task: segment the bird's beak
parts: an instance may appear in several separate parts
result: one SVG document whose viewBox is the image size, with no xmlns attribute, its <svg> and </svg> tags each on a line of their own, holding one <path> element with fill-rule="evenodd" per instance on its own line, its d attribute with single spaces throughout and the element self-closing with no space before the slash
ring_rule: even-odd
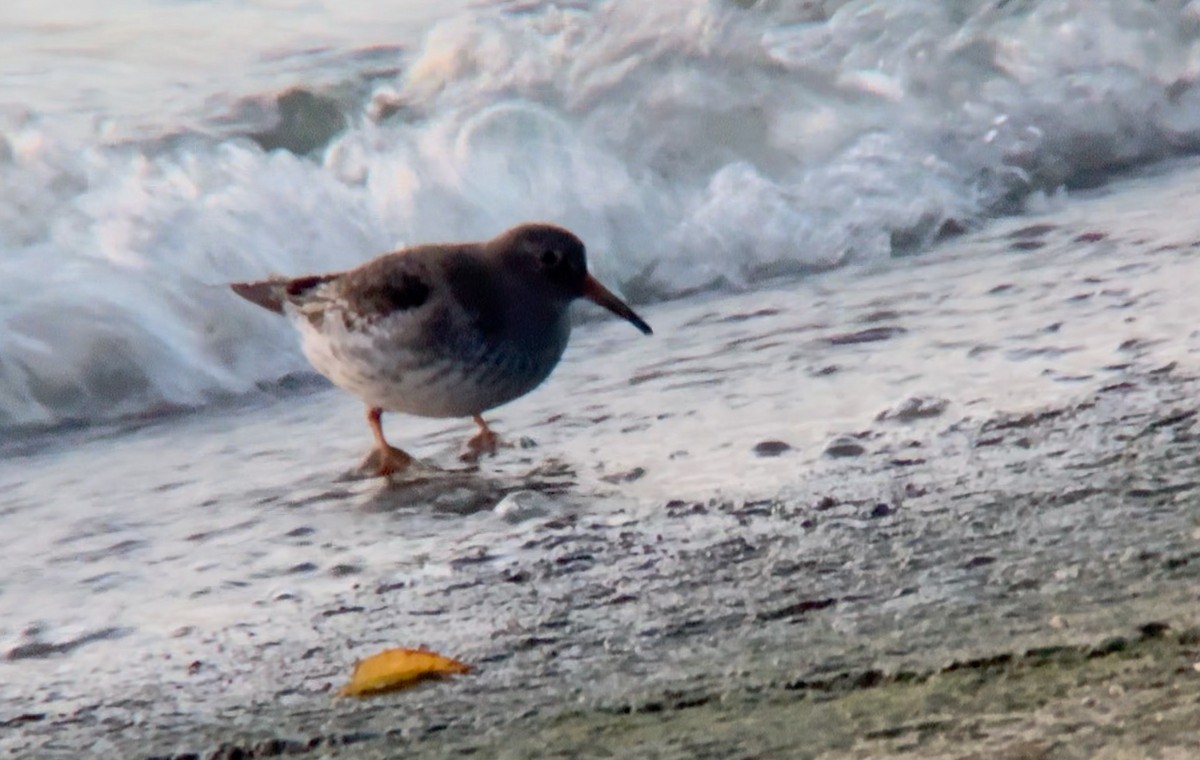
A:
<svg viewBox="0 0 1200 760">
<path fill-rule="evenodd" d="M 645 335 L 651 335 L 653 331 L 650 326 L 635 313 L 628 305 L 589 274 L 584 281 L 583 297 L 605 308 L 630 322 Z"/>
</svg>

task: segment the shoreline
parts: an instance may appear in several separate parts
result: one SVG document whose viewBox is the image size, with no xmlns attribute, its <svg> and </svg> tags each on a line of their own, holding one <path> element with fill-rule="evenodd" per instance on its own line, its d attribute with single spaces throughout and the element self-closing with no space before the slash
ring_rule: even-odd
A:
<svg viewBox="0 0 1200 760">
<path fill-rule="evenodd" d="M 546 756 L 542 752 L 680 757 L 946 755 L 1085 757 L 1080 748 L 1192 753 L 1187 732 L 1140 733 L 1136 726 L 1160 701 L 1166 727 L 1199 720 L 1195 588 L 1200 587 L 1200 337 L 1188 297 L 1200 287 L 1200 220 L 1188 215 L 1200 196 L 1195 166 L 1073 200 L 1046 216 L 1013 220 L 869 273 L 837 273 L 780 288 L 664 305 L 651 311 L 657 342 L 633 342 L 625 325 L 589 324 L 548 386 L 499 415 L 501 433 L 533 442 L 424 490 L 335 481 L 367 445 L 354 402 L 322 391 L 236 416 L 204 415 L 29 457 L 0 477 L 11 498 L 9 573 L 39 579 L 36 595 L 60 617 L 27 618 L 20 598 L 6 597 L 0 748 L 17 757 L 264 757 L 297 752 L 326 757 Z M 475 665 L 478 674 L 364 702 L 332 699 L 354 660 L 386 647 L 424 645 Z M 416 441 L 418 457 L 443 464 L 462 439 L 464 425 L 404 419 L 402 442 Z M 60 645 L 111 628 L 112 634 L 63 651 L 13 658 L 19 647 Z M 1109 712 L 1065 709 L 1117 685 Z"/>
<path fill-rule="evenodd" d="M 969 505 L 962 513 L 990 527 L 963 525 L 951 533 L 936 497 L 914 494 L 883 515 L 877 500 L 818 498 L 828 481 L 810 488 L 811 499 L 662 505 L 678 522 L 722 512 L 740 527 L 691 556 L 691 568 L 664 583 L 690 583 L 693 596 L 724 597 L 724 605 L 687 604 L 634 634 L 654 639 L 669 676 L 627 677 L 604 698 L 552 693 L 567 682 L 580 646 L 603 672 L 604 647 L 575 616 L 592 603 L 619 609 L 634 604 L 584 582 L 573 601 L 556 595 L 549 612 L 498 635 L 474 658 L 480 674 L 360 703 L 331 697 L 343 672 L 324 667 L 324 682 L 292 708 L 270 700 L 246 706 L 236 725 L 190 725 L 184 751 L 164 751 L 163 734 L 120 746 L 123 753 L 156 757 L 268 757 L 292 755 L 349 758 L 482 756 L 507 758 L 628 756 L 674 758 L 773 757 L 1126 757 L 1195 752 L 1200 706 L 1200 621 L 1194 588 L 1200 587 L 1200 443 L 1194 410 L 1179 405 L 1200 393 L 1200 379 L 1164 373 L 1144 375 L 1141 389 L 1118 388 L 1034 415 L 997 414 L 966 431 L 977 447 L 1022 473 L 1019 484 L 990 482 L 986 475 L 932 479 L 929 491 Z M 834 552 L 811 558 L 783 551 L 796 537 L 772 535 L 773 526 L 808 522 L 809 533 L 833 529 L 855 533 Z M 480 574 L 509 586 L 536 583 L 537 572 L 525 567 Z M 875 456 L 861 492 L 881 487 L 898 466 Z M 929 549 L 907 560 L 879 550 L 919 535 Z M 1059 447 L 1099 427 L 1107 440 L 1074 452 Z M 573 550 L 551 560 L 570 576 L 572 564 L 589 564 Z M 1060 530 L 1015 531 L 1018 523 L 1055 522 Z M 379 620 L 381 609 L 325 613 Z M 943 589 L 924 601 L 930 577 Z"/>
</svg>

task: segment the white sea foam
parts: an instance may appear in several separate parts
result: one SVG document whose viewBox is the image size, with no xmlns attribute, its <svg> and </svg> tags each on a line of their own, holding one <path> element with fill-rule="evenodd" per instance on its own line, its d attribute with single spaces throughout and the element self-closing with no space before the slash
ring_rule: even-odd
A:
<svg viewBox="0 0 1200 760">
<path fill-rule="evenodd" d="M 520 220 L 547 219 L 573 227 L 588 243 L 598 275 L 644 301 L 701 289 L 751 287 L 764 278 L 917 252 L 940 237 L 1070 186 L 1096 183 L 1112 172 L 1200 147 L 1199 14 L 1192 3 L 1131 4 L 1120 0 L 1051 0 L 1007 3 L 912 0 L 826 3 L 831 15 L 777 3 L 612 0 L 577 6 L 511 3 L 482 6 L 435 24 L 393 77 L 372 78 L 346 129 L 315 158 L 267 150 L 224 129 L 188 135 L 189 123 L 163 123 L 159 138 L 142 142 L 113 139 L 111 112 L 94 133 L 36 113 L 5 117 L 0 135 L 0 427 L 112 418 L 239 393 L 305 365 L 284 322 L 242 303 L 222 287 L 227 280 L 344 268 L 400 243 L 487 237 Z M 313 57 L 311 79 L 324 81 L 327 55 Z"/>
</svg>

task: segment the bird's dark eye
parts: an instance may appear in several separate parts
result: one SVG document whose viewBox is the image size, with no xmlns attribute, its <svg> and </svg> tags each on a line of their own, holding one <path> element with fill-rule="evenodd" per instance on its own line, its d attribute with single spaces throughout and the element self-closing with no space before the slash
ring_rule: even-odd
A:
<svg viewBox="0 0 1200 760">
<path fill-rule="evenodd" d="M 551 269 L 558 267 L 562 261 L 563 255 L 561 251 L 556 249 L 544 251 L 541 258 L 542 263 L 546 268 Z"/>
</svg>

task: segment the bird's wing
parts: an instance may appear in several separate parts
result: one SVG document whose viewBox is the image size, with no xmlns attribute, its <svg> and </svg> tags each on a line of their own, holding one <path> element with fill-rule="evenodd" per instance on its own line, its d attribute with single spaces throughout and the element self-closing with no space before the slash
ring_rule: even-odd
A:
<svg viewBox="0 0 1200 760">
<path fill-rule="evenodd" d="M 420 247 L 384 255 L 342 275 L 328 283 L 318 282 L 291 299 L 294 303 L 301 298 L 310 303 L 315 299 L 342 309 L 347 328 L 372 324 L 380 320 L 402 314 L 415 315 L 426 305 L 435 286 L 430 270 L 433 263 L 432 256 Z"/>
<path fill-rule="evenodd" d="M 232 289 L 246 299 L 276 313 L 290 313 L 302 317 L 318 329 L 333 315 L 349 330 L 364 329 L 383 319 L 421 319 L 431 310 L 430 301 L 435 289 L 446 288 L 456 293 L 463 291 L 467 313 L 489 300 L 487 293 L 479 293 L 479 263 L 472 257 L 463 255 L 471 246 L 418 246 L 383 255 L 350 271 L 293 278 L 274 278 L 256 282 L 232 284 Z"/>
</svg>

